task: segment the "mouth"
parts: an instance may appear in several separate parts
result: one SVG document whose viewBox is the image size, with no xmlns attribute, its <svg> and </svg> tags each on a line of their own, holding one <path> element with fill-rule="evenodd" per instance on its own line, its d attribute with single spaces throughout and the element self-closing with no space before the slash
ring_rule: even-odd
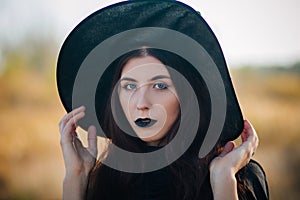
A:
<svg viewBox="0 0 300 200">
<path fill-rule="evenodd" d="M 137 118 L 139 119 L 135 120 L 135 124 L 140 127 L 149 127 L 153 125 L 158 121 L 153 119 L 147 118 Z"/>
</svg>

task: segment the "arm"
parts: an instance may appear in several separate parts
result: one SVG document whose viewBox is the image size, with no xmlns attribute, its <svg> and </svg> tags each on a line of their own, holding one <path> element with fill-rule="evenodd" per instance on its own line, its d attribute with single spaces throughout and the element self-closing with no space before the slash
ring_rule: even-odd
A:
<svg viewBox="0 0 300 200">
<path fill-rule="evenodd" d="M 89 174 L 95 163 L 97 155 L 97 141 L 96 130 L 94 126 L 89 127 L 88 132 L 88 147 L 84 148 L 80 140 L 77 136 L 76 129 L 77 128 L 76 124 L 79 120 L 83 118 L 85 114 L 85 108 L 82 106 L 72 111 L 64 116 L 59 123 L 59 127 L 61 136 L 60 142 L 64 160 L 66 172 L 65 177 L 63 183 L 63 199 L 66 200 L 70 199 L 77 200 L 84 199 L 85 194 L 87 186 Z"/>
<path fill-rule="evenodd" d="M 214 200 L 238 200 L 237 186 L 237 182 L 235 177 L 233 173 L 229 171 L 224 171 L 224 172 L 215 170 L 217 171 L 215 171 L 211 172 L 210 177 L 211 184 L 214 198 Z"/>
<path fill-rule="evenodd" d="M 214 197 L 215 200 L 220 200 L 218 199 L 227 200 L 238 200 L 237 183 L 235 175 L 239 170 L 248 164 L 253 153 L 256 149 L 258 145 L 258 138 L 256 133 L 254 129 L 246 119 L 244 122 L 244 129 L 241 135 L 242 139 L 242 144 L 236 148 L 234 142 L 230 141 L 225 145 L 223 150 L 219 156 L 212 160 L 210 167 L 210 179 Z"/>
</svg>

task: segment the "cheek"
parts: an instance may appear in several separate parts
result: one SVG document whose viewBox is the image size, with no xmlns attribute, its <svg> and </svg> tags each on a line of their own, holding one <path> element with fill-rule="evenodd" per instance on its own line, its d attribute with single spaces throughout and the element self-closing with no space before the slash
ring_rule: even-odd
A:
<svg viewBox="0 0 300 200">
<path fill-rule="evenodd" d="M 172 100 L 174 101 L 170 101 L 170 108 L 169 108 L 171 113 L 170 114 L 174 116 L 176 118 L 179 112 L 179 106 L 180 108 L 179 103 L 177 99 L 178 98 L 174 99 Z"/>
<path fill-rule="evenodd" d="M 167 114 L 168 118 L 172 119 L 177 117 L 177 116 L 179 112 L 179 102 L 177 98 L 173 95 L 169 96 L 171 97 L 161 99 L 161 102 L 160 103 L 164 108 Z"/>
<path fill-rule="evenodd" d="M 124 113 L 125 113 L 125 114 L 128 119 L 129 113 L 128 113 L 130 110 L 130 106 L 129 99 L 128 95 L 123 93 L 124 92 L 120 92 L 119 95 L 119 100 Z"/>
<path fill-rule="evenodd" d="M 135 98 L 133 93 L 129 93 L 125 92 L 122 94 L 122 91 L 119 95 L 119 98 L 122 109 L 126 117 L 131 125 L 134 120 L 134 116 L 138 116 L 139 115 L 135 115 L 137 111 L 137 109 L 136 98 Z"/>
</svg>

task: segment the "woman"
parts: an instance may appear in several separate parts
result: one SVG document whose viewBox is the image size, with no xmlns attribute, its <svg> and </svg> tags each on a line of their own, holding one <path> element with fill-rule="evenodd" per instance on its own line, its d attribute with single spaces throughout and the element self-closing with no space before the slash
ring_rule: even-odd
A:
<svg viewBox="0 0 300 200">
<path fill-rule="evenodd" d="M 133 173 L 123 172 L 102 164 L 103 160 L 114 157 L 114 151 L 108 147 L 106 151 L 101 153 L 100 160 L 95 162 L 97 154 L 97 141 L 95 127 L 90 126 L 88 130 L 88 148 L 83 147 L 76 133 L 77 122 L 85 117 L 85 107 L 78 107 L 64 116 L 60 122 L 61 143 L 66 169 L 66 174 L 63 185 L 63 199 L 70 199 L 206 199 L 268 199 L 268 191 L 263 170 L 258 163 L 249 160 L 259 144 L 256 132 L 248 121 L 244 120 L 244 128 L 241 134 L 242 144 L 236 148 L 234 142 L 230 141 L 223 145 L 220 140 L 205 158 L 197 157 L 207 131 L 211 112 L 209 104 L 209 93 L 204 81 L 197 74 L 194 67 L 184 59 L 177 55 L 168 51 L 149 48 L 142 48 L 123 55 L 113 62 L 104 73 L 99 83 L 96 96 L 96 107 L 98 119 L 103 130 L 114 144 L 130 152 L 145 153 L 158 150 L 169 144 L 176 135 L 180 125 L 186 121 L 196 123 L 195 120 L 187 118 L 183 111 L 189 104 L 189 98 L 185 98 L 186 91 L 185 78 L 195 92 L 199 105 L 200 118 L 198 128 L 195 138 L 187 150 L 174 162 L 169 165 L 155 171 L 143 173 Z M 186 134 L 190 135 L 190 129 L 185 129 Z M 164 156 L 167 160 L 170 154 L 166 153 Z M 177 71 L 184 78 L 178 78 Z M 135 165 L 143 164 L 142 159 L 141 161 Z M 103 90 L 106 86 L 110 89 Z"/>
</svg>

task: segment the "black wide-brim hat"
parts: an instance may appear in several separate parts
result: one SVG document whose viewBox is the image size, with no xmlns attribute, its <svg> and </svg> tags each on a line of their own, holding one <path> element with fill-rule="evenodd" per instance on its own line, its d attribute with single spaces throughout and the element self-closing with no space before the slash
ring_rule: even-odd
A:
<svg viewBox="0 0 300 200">
<path fill-rule="evenodd" d="M 144 46 L 167 50 L 180 55 L 196 67 L 199 73 L 207 84 L 211 96 L 212 108 L 211 126 L 214 126 L 215 119 L 224 122 L 217 126 L 221 127 L 219 141 L 223 146 L 227 141 L 236 139 L 240 134 L 243 129 L 243 119 L 221 48 L 216 37 L 208 25 L 198 12 L 181 2 L 169 0 L 137 0 L 121 2 L 99 10 L 89 16 L 80 23 L 74 29 L 68 36 L 63 44 L 59 55 L 57 67 L 57 84 L 60 98 L 66 111 L 69 112 L 79 105 L 94 104 L 95 96 L 93 93 L 102 74 L 106 67 L 118 57 L 125 53 Z M 87 85 L 81 86 L 82 82 L 88 83 L 93 86 L 92 92 L 87 92 Z M 84 129 L 88 128 L 83 124 Z M 201 66 L 197 63 L 201 62 Z"/>
</svg>

